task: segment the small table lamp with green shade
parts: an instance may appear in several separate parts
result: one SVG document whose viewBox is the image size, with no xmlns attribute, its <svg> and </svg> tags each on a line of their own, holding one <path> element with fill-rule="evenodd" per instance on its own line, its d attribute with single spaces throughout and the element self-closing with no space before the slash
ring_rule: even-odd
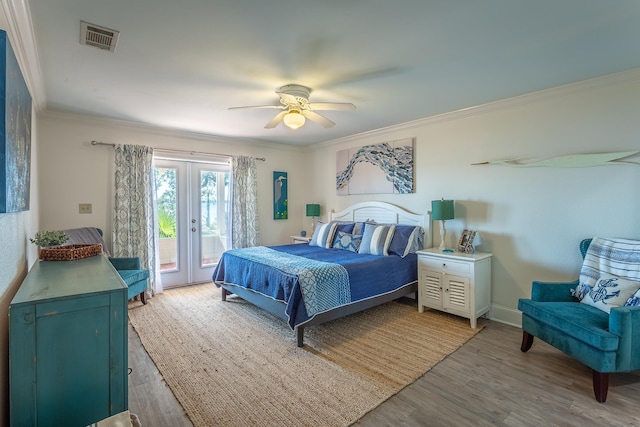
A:
<svg viewBox="0 0 640 427">
<path fill-rule="evenodd" d="M 432 206 L 432 215 L 431 213 L 432 220 L 438 220 L 441 222 L 440 233 L 441 241 L 439 249 L 444 252 L 448 252 L 453 251 L 445 249 L 445 244 L 444 242 L 446 233 L 445 224 L 446 220 L 454 219 L 454 200 L 446 200 L 445 201 L 443 197 L 441 200 L 435 200 L 431 202 Z"/>
<path fill-rule="evenodd" d="M 306 216 L 308 217 L 312 217 L 312 225 L 311 234 L 312 236 L 315 230 L 315 218 L 320 216 L 320 205 L 318 204 L 307 204 L 306 207 Z"/>
</svg>

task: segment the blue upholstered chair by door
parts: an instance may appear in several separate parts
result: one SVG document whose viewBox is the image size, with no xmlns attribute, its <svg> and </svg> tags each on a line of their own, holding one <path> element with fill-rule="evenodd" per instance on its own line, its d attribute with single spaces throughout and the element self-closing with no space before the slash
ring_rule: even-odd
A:
<svg viewBox="0 0 640 427">
<path fill-rule="evenodd" d="M 593 386 L 595 397 L 598 402 L 606 402 L 609 380 L 609 373 L 626 372 L 640 369 L 640 306 L 624 306 L 611 308 L 609 313 L 586 303 L 582 303 L 570 293 L 579 284 L 579 280 L 566 283 L 554 283 L 533 281 L 531 299 L 519 299 L 518 309 L 522 311 L 522 325 L 523 335 L 521 351 L 525 352 L 531 349 L 535 336 L 579 361 L 592 369 Z M 583 258 L 587 252 L 591 239 L 581 241 L 580 248 Z"/>
<path fill-rule="evenodd" d="M 121 278 L 128 287 L 128 299 L 132 299 L 139 296 L 143 304 L 146 304 L 146 291 L 148 286 L 149 270 L 141 268 L 140 257 L 109 257 L 109 260 L 114 267 L 118 272 Z M 95 229 L 99 235 L 99 241 L 103 246 L 104 249 L 106 246 L 104 240 L 102 240 L 103 233 L 101 229 L 95 227 Z"/>
<path fill-rule="evenodd" d="M 128 287 L 128 299 L 132 299 L 139 295 L 140 299 L 144 305 L 146 302 L 146 292 L 148 285 L 149 271 L 141 268 L 139 257 L 115 257 L 108 259 L 116 269 L 123 280 Z"/>
</svg>

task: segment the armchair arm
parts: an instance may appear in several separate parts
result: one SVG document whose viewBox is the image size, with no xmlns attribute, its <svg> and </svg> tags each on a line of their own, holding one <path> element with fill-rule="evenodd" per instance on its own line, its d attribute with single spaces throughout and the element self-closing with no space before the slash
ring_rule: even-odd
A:
<svg viewBox="0 0 640 427">
<path fill-rule="evenodd" d="M 572 296 L 570 289 L 575 288 L 579 283 L 579 279 L 571 282 L 547 282 L 533 281 L 532 283 L 531 300 L 543 302 L 569 302 L 576 301 L 575 297 Z"/>
<path fill-rule="evenodd" d="M 140 263 L 140 257 L 116 257 L 114 258 L 109 258 L 109 260 L 117 270 L 141 270 Z"/>
<path fill-rule="evenodd" d="M 621 307 L 615 307 L 611 309 L 609 317 L 609 331 L 619 336 L 619 345 L 616 360 L 616 370 L 621 371 L 627 371 L 640 369 L 640 332 L 640 306 L 625 306 Z"/>
</svg>

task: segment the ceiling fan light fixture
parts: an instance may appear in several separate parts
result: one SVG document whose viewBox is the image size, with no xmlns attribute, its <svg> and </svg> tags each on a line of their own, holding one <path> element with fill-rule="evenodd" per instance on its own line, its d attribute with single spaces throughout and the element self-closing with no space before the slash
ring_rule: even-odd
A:
<svg viewBox="0 0 640 427">
<path fill-rule="evenodd" d="M 295 130 L 303 126 L 306 120 L 304 116 L 300 112 L 296 110 L 290 110 L 283 118 L 284 124 L 288 127 Z"/>
</svg>

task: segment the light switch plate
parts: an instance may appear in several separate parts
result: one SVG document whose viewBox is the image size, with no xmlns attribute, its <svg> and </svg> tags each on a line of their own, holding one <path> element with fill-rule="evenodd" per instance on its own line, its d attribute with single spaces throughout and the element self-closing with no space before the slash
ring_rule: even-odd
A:
<svg viewBox="0 0 640 427">
<path fill-rule="evenodd" d="M 79 204 L 79 213 L 82 214 L 91 214 L 92 212 L 92 204 L 88 203 L 83 203 Z"/>
</svg>

